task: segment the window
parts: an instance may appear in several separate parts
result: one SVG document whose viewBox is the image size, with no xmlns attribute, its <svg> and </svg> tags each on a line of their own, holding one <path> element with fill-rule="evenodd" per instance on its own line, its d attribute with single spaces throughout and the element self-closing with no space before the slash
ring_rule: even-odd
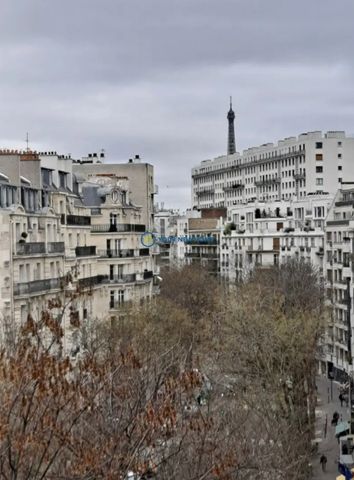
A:
<svg viewBox="0 0 354 480">
<path fill-rule="evenodd" d="M 338 141 L 338 145 L 337 143 L 338 147 L 341 147 L 342 146 L 342 142 L 340 141 Z"/>
<path fill-rule="evenodd" d="M 342 158 L 342 154 L 340 152 L 338 155 L 338 158 Z"/>
<path fill-rule="evenodd" d="M 321 154 L 316 154 L 316 161 L 322 161 L 323 159 L 323 155 Z"/>
<path fill-rule="evenodd" d="M 316 149 L 321 149 L 323 146 L 322 142 L 316 142 Z"/>
<path fill-rule="evenodd" d="M 322 173 L 323 171 L 323 167 L 321 166 L 316 166 L 316 173 Z"/>
<path fill-rule="evenodd" d="M 59 171 L 59 184 L 60 188 L 66 188 L 67 186 L 67 174 L 64 172 Z"/>
<path fill-rule="evenodd" d="M 342 178 L 338 178 L 338 180 L 341 184 L 342 182 Z"/>
<path fill-rule="evenodd" d="M 52 171 L 48 169 L 42 168 L 41 170 L 42 180 L 42 184 L 44 185 L 51 186 L 52 184 Z"/>
<path fill-rule="evenodd" d="M 118 293 L 118 303 L 120 304 L 124 303 L 124 290 L 119 290 Z"/>
<path fill-rule="evenodd" d="M 338 166 L 338 170 L 341 171 L 342 171 L 342 166 Z"/>
<path fill-rule="evenodd" d="M 316 185 L 323 185 L 323 178 L 316 178 Z"/>
</svg>

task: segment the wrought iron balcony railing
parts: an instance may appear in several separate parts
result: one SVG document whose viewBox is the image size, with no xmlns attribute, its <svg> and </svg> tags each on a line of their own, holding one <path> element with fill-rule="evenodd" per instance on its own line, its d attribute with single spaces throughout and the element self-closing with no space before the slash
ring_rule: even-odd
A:
<svg viewBox="0 0 354 480">
<path fill-rule="evenodd" d="M 53 254 L 54 253 L 64 253 L 65 251 L 65 243 L 63 242 L 49 242 L 47 245 L 47 253 Z"/>
<path fill-rule="evenodd" d="M 90 216 L 72 215 L 68 215 L 62 214 L 61 217 L 61 224 L 65 224 L 71 226 L 90 226 L 91 224 L 91 218 Z"/>
<path fill-rule="evenodd" d="M 17 244 L 16 251 L 17 255 L 25 255 L 38 254 L 42 254 L 46 253 L 45 244 L 44 242 L 29 242 L 27 243 L 19 243 Z"/>
<path fill-rule="evenodd" d="M 104 250 L 99 250 L 97 254 L 101 257 L 116 258 L 125 258 L 134 257 L 134 249 L 117 249 L 119 250 L 113 249 L 108 249 Z"/>
<path fill-rule="evenodd" d="M 96 276 L 86 277 L 78 280 L 78 287 L 81 289 L 94 287 L 93 286 L 99 285 L 106 282 L 108 277 L 109 276 L 102 275 L 98 275 Z"/>
<path fill-rule="evenodd" d="M 130 274 L 119 274 L 111 275 L 108 277 L 104 278 L 104 283 L 134 283 L 136 280 L 136 276 L 135 272 Z"/>
<path fill-rule="evenodd" d="M 37 280 L 29 282 L 18 283 L 14 285 L 14 296 L 26 295 L 34 293 L 40 293 L 51 290 L 63 288 L 65 285 L 65 281 L 60 278 L 53 278 L 51 279 Z"/>
<path fill-rule="evenodd" d="M 18 243 L 16 247 L 16 255 L 31 255 L 42 254 L 65 253 L 65 246 L 64 242 L 51 242 L 47 243 L 47 245 L 43 242 L 29 242 L 25 243 Z"/>
<path fill-rule="evenodd" d="M 75 249 L 75 253 L 77 257 L 89 256 L 93 256 L 96 255 L 96 246 L 77 246 Z"/>
<path fill-rule="evenodd" d="M 128 232 L 144 233 L 146 230 L 146 226 L 141 224 L 117 224 L 113 223 L 111 224 L 107 224 L 91 225 L 91 229 L 92 233 L 103 233 L 107 232 L 112 233 L 130 233 Z"/>
</svg>

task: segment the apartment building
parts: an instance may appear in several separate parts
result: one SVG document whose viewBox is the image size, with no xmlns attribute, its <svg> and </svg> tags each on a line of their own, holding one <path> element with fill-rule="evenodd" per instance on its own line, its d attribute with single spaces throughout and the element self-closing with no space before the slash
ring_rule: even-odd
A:
<svg viewBox="0 0 354 480">
<path fill-rule="evenodd" d="M 326 224 L 325 235 L 325 250 L 324 265 L 326 281 L 326 296 L 331 316 L 326 335 L 326 349 L 323 360 L 323 371 L 332 372 L 334 378 L 343 379 L 350 370 L 350 360 L 353 344 L 353 330 L 354 322 L 353 309 L 354 287 L 353 283 L 354 225 L 354 183 L 343 184 L 336 195 L 335 200 L 329 212 Z"/>
<path fill-rule="evenodd" d="M 318 271 L 319 275 L 323 276 L 324 234 L 325 220 L 329 209 L 333 201 L 333 196 L 326 194 L 317 194 L 298 200 L 269 202 L 255 202 L 240 206 L 236 206 L 228 210 L 228 220 L 225 224 L 220 239 L 220 255 L 221 275 L 231 280 L 240 280 L 246 277 L 255 267 L 264 268 L 276 265 L 290 257 L 301 258 L 312 263 Z"/>
<path fill-rule="evenodd" d="M 192 228 L 190 232 L 189 227 L 189 223 L 190 219 L 196 219 L 201 218 L 201 212 L 195 209 L 187 209 L 184 213 L 178 216 L 176 220 L 176 226 L 177 238 L 184 239 L 177 242 L 176 247 L 174 251 L 174 260 L 178 265 L 182 265 L 186 263 L 186 253 L 191 250 L 188 246 L 188 241 L 189 237 L 194 234 L 193 227 L 193 221 L 191 225 Z M 183 240 L 186 238 L 187 240 Z"/>
<path fill-rule="evenodd" d="M 192 207 L 203 208 L 224 206 L 228 208 L 249 202 L 272 201 L 287 201 L 305 198 L 308 194 L 323 193 L 335 194 L 343 179 L 354 179 L 354 138 L 346 136 L 344 131 L 330 131 L 324 134 L 320 131 L 302 133 L 297 137 L 291 137 L 278 141 L 276 145 L 269 143 L 256 147 L 249 148 L 240 153 L 236 153 L 221 156 L 211 160 L 205 160 L 192 169 Z"/>
<path fill-rule="evenodd" d="M 220 240 L 221 230 L 226 214 L 226 209 L 222 208 L 213 208 L 211 209 L 202 209 L 200 218 L 192 217 L 188 218 L 188 228 L 187 230 L 188 240 L 185 245 L 185 258 L 187 264 L 198 264 L 208 269 L 213 274 L 218 275 L 220 270 Z"/>
<path fill-rule="evenodd" d="M 54 152 L 34 153 L 30 152 L 0 151 L 0 317 L 3 337 L 8 338 L 27 317 L 28 313 L 37 318 L 48 305 L 48 300 L 59 299 L 64 305 L 69 291 L 78 293 L 64 320 L 66 346 L 74 355 L 81 347 L 75 326 L 79 320 L 85 323 L 89 319 L 119 318 L 127 303 L 142 301 L 152 295 L 152 290 L 155 262 L 152 253 L 141 245 L 141 235 L 153 222 L 153 166 L 146 164 L 130 162 L 126 164 L 90 164 L 75 162 L 68 156 L 60 156 Z"/>
<path fill-rule="evenodd" d="M 157 257 L 157 261 L 160 267 L 168 267 L 173 263 L 175 258 L 176 242 L 171 238 L 175 239 L 177 234 L 177 220 L 178 212 L 169 209 L 165 209 L 163 204 L 155 206 L 154 223 L 154 227 L 153 232 L 158 242 L 156 246 L 158 254 Z"/>
</svg>

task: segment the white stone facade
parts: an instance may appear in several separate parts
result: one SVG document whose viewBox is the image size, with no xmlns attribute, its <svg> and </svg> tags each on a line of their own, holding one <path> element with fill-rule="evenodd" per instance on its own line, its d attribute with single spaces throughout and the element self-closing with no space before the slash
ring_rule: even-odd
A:
<svg viewBox="0 0 354 480">
<path fill-rule="evenodd" d="M 335 194 L 343 179 L 348 180 L 354 180 L 354 138 L 348 137 L 341 131 L 323 133 L 319 131 L 301 134 L 297 137 L 290 137 L 280 141 L 275 145 L 271 143 L 245 150 L 240 154 L 226 155 L 210 160 L 205 160 L 199 165 L 192 169 L 192 206 L 198 208 L 218 207 L 223 206 L 229 208 L 235 205 L 255 201 L 278 201 L 304 198 L 307 194 L 324 193 Z"/>
<path fill-rule="evenodd" d="M 220 269 L 221 275 L 232 280 L 240 280 L 244 278 L 256 267 L 269 267 L 285 260 L 289 257 L 303 258 L 313 264 L 322 277 L 323 271 L 324 235 L 325 218 L 333 200 L 333 195 L 312 195 L 300 200 L 273 202 L 256 202 L 236 206 L 228 210 L 228 220 L 225 224 L 220 239 Z"/>
<path fill-rule="evenodd" d="M 341 378 L 341 372 L 349 372 L 349 361 L 348 352 L 353 349 L 353 329 L 354 325 L 353 304 L 354 287 L 353 283 L 354 233 L 354 184 L 342 186 L 342 189 L 338 191 L 326 222 L 324 267 L 326 283 L 326 298 L 331 318 L 326 333 L 326 349 L 323 360 L 327 362 L 327 370 L 330 370 L 332 365 L 335 378 Z"/>
</svg>

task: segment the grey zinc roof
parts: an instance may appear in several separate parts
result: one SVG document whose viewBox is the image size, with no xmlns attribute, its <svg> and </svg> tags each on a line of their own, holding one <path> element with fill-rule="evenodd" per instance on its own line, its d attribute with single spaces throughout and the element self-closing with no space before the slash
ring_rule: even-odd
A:
<svg viewBox="0 0 354 480">
<path fill-rule="evenodd" d="M 82 199 L 83 203 L 87 206 L 99 206 L 103 203 L 102 199 L 103 198 L 98 195 L 98 186 L 83 186 L 82 189 Z"/>
</svg>

